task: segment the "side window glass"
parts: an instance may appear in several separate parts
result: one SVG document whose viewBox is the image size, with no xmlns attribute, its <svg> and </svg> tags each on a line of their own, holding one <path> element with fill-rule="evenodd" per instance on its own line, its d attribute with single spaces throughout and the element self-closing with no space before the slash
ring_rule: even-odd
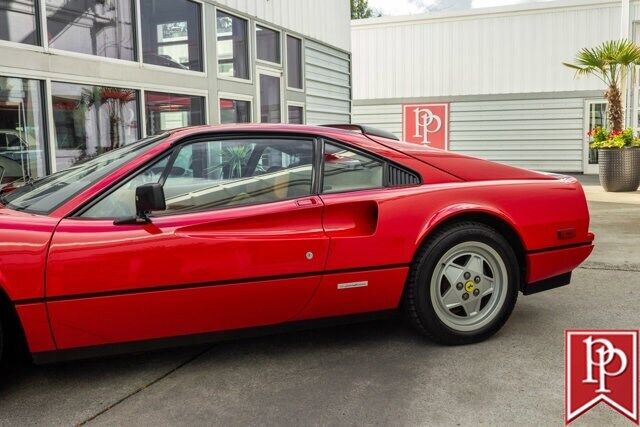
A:
<svg viewBox="0 0 640 427">
<path fill-rule="evenodd" d="M 322 189 L 323 193 L 332 193 L 383 187 L 383 162 L 374 159 L 354 151 L 329 143 L 325 142 L 323 168 L 323 182 Z"/>
<path fill-rule="evenodd" d="M 151 183 L 158 183 L 163 172 L 166 168 L 168 163 L 169 158 L 168 156 L 144 169 L 116 190 L 84 212 L 81 216 L 84 218 L 92 218 L 96 219 L 101 218 L 106 219 L 126 217 L 134 216 L 136 212 L 135 205 L 135 196 L 136 188 L 141 185 Z"/>
<path fill-rule="evenodd" d="M 313 175 L 313 140 L 273 139 L 239 139 L 199 142 L 183 147 L 177 156 L 175 165 L 164 185 L 167 209 L 162 215 L 250 204 L 267 203 L 310 195 Z"/>
</svg>

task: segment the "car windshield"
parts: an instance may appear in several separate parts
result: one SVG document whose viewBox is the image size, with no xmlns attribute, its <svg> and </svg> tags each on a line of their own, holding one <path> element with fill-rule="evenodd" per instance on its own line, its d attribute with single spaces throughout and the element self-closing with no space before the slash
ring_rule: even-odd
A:
<svg viewBox="0 0 640 427">
<path fill-rule="evenodd" d="M 70 168 L 42 178 L 28 182 L 23 186 L 3 196 L 0 201 L 4 205 L 9 208 L 39 214 L 48 214 L 76 195 L 88 188 L 135 157 L 145 152 L 151 148 L 158 142 L 166 137 L 165 134 L 157 136 L 146 138 L 96 157 L 74 166 Z"/>
</svg>

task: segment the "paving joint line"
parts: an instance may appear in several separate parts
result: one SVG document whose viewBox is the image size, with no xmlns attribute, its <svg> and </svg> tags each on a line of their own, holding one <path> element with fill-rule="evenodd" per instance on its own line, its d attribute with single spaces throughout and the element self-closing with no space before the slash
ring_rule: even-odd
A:
<svg viewBox="0 0 640 427">
<path fill-rule="evenodd" d="M 640 272 L 640 268 L 636 267 L 619 267 L 611 266 L 603 265 L 605 266 L 588 265 L 584 265 L 577 268 L 581 269 L 594 270 L 612 271 L 635 272 Z"/>
<path fill-rule="evenodd" d="M 90 422 L 95 420 L 102 415 L 108 412 L 115 407 L 144 390 L 156 384 L 195 360 L 206 353 L 214 347 L 210 346 L 190 358 L 189 358 L 175 367 L 148 383 L 136 389 L 115 402 L 111 404 L 94 415 L 83 421 L 77 424 L 77 426 L 85 426 Z"/>
</svg>

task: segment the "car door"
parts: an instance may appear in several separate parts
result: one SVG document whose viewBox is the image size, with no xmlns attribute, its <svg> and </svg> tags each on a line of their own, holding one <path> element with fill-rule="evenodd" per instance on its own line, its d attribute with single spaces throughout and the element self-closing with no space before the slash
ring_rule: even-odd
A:
<svg viewBox="0 0 640 427">
<path fill-rule="evenodd" d="M 170 155 L 157 160 L 85 208 L 75 216 L 62 219 L 52 239 L 48 261 L 46 298 L 55 341 L 60 349 L 197 334 L 275 324 L 289 320 L 301 311 L 316 290 L 328 251 L 328 239 L 322 228 L 322 201 L 315 193 L 313 157 L 316 142 L 309 138 L 236 138 L 218 139 L 210 137 L 180 144 Z M 162 182 L 168 210 L 154 213 L 147 224 L 113 224 L 115 218 L 134 214 L 134 189 L 145 182 Z"/>
<path fill-rule="evenodd" d="M 416 201 L 415 194 L 419 180 L 417 176 L 371 154 L 334 141 L 324 141 L 321 181 L 319 188 L 324 207 L 323 226 L 330 240 L 330 249 L 322 282 L 312 301 L 297 318 L 301 320 L 325 316 L 335 316 L 393 309 L 397 307 L 407 275 L 416 233 L 424 219 L 413 213 Z M 407 177 L 401 185 L 393 185 L 387 177 L 391 174 Z"/>
</svg>

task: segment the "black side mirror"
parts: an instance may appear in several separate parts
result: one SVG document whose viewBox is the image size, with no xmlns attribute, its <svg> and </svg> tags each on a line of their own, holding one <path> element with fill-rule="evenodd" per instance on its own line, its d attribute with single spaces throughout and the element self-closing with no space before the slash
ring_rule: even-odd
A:
<svg viewBox="0 0 640 427">
<path fill-rule="evenodd" d="M 166 209 L 165 197 L 162 184 L 157 183 L 150 183 L 136 187 L 136 215 L 140 218 L 147 218 L 148 214 L 153 211 L 161 211 Z"/>
<path fill-rule="evenodd" d="M 149 183 L 137 187 L 135 197 L 136 214 L 135 217 L 118 218 L 113 223 L 117 225 L 122 224 L 141 224 L 150 222 L 149 215 L 152 211 L 159 211 L 166 210 L 166 206 L 165 197 L 162 184 L 157 183 Z"/>
</svg>

